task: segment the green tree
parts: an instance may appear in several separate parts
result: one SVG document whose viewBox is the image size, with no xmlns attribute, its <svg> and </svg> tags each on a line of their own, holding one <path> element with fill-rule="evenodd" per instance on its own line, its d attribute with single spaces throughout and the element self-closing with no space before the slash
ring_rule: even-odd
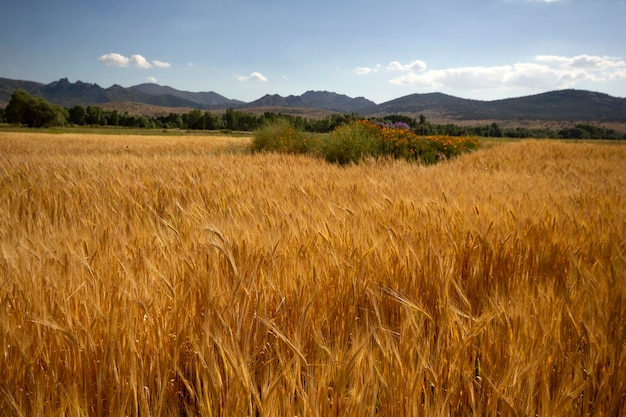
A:
<svg viewBox="0 0 626 417">
<path fill-rule="evenodd" d="M 258 122 L 259 118 L 255 115 L 251 113 L 238 112 L 236 122 L 233 130 L 247 131 L 251 131 L 256 130 L 258 126 Z"/>
<path fill-rule="evenodd" d="M 51 103 L 42 98 L 30 95 L 25 90 L 16 90 L 12 95 L 11 100 L 6 108 L 6 117 L 8 122 L 14 124 L 24 124 L 30 127 L 38 127 L 61 126 L 65 125 L 69 116 L 68 112 L 60 106 Z"/>
<path fill-rule="evenodd" d="M 204 122 L 205 128 L 209 130 L 214 130 L 219 129 L 223 126 L 222 125 L 218 116 L 212 114 L 208 111 L 205 111 L 203 118 L 204 118 Z"/>
<path fill-rule="evenodd" d="M 86 109 L 86 123 L 90 125 L 104 125 L 106 122 L 102 109 L 96 106 L 88 106 Z"/>
<path fill-rule="evenodd" d="M 110 113 L 109 117 L 109 121 L 108 124 L 116 127 L 119 125 L 120 117 L 118 110 L 114 110 Z"/>
<path fill-rule="evenodd" d="M 183 119 L 180 115 L 176 113 L 170 112 L 168 116 L 164 117 L 161 117 L 161 120 L 164 127 L 170 129 L 181 129 L 183 126 Z"/>
<path fill-rule="evenodd" d="M 86 117 L 87 115 L 85 107 L 79 104 L 77 104 L 69 109 L 69 122 L 73 124 L 82 126 L 86 124 Z"/>
<path fill-rule="evenodd" d="M 502 137 L 502 131 L 500 127 L 497 123 L 495 123 L 495 122 L 491 124 L 489 128 L 489 132 L 488 136 L 493 137 Z"/>
<path fill-rule="evenodd" d="M 223 116 L 224 122 L 226 129 L 235 130 L 236 124 L 237 126 L 238 113 L 231 108 L 228 108 Z"/>
<path fill-rule="evenodd" d="M 205 126 L 205 121 L 202 113 L 199 109 L 195 109 L 184 115 L 183 120 L 188 129 L 197 130 L 204 130 Z"/>
</svg>

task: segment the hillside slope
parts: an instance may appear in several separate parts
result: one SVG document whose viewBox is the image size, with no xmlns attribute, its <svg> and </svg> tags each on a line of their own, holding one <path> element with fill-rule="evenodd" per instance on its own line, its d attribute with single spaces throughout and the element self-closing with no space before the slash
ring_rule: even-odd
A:
<svg viewBox="0 0 626 417">
<path fill-rule="evenodd" d="M 601 93 L 579 90 L 560 90 L 529 96 L 490 101 L 483 101 L 460 98 L 440 93 L 412 94 L 379 104 L 362 97 L 354 98 L 328 91 L 308 91 L 301 95 L 291 95 L 284 97 L 277 94 L 269 94 L 249 103 L 227 98 L 215 92 L 189 92 L 155 84 L 142 84 L 127 88 L 115 85 L 105 89 L 96 84 L 79 81 L 72 83 L 65 78 L 48 84 L 0 78 L 0 108 L 8 105 L 12 92 L 19 88 L 67 108 L 77 104 L 88 105 L 99 105 L 119 103 L 136 103 L 138 108 L 142 105 L 157 106 L 167 109 L 193 109 L 222 110 L 234 108 L 246 111 L 268 108 L 289 113 L 296 109 L 306 117 L 306 109 L 310 109 L 311 114 L 319 114 L 320 110 L 341 113 L 356 113 L 366 116 L 382 116 L 392 114 L 401 114 L 416 118 L 422 113 L 430 120 L 445 120 L 452 123 L 496 121 L 507 121 L 519 123 L 550 121 L 555 122 L 590 122 L 608 124 L 613 123 L 626 124 L 626 98 L 620 98 Z"/>
</svg>

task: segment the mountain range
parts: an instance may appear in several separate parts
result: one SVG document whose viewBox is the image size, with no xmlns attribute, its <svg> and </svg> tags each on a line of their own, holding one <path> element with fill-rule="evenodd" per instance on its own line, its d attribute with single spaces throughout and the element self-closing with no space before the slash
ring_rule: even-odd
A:
<svg viewBox="0 0 626 417">
<path fill-rule="evenodd" d="M 174 109 L 198 109 L 215 110 L 231 108 L 251 111 L 269 108 L 287 113 L 297 110 L 299 114 L 319 114 L 320 110 L 330 113 L 357 113 L 365 116 L 399 114 L 417 117 L 422 113 L 430 118 L 458 121 L 482 121 L 486 120 L 509 121 L 540 121 L 626 123 L 626 98 L 620 98 L 601 93 L 581 90 L 560 90 L 529 96 L 489 101 L 465 99 L 439 93 L 412 94 L 379 104 L 362 97 L 354 98 L 328 91 L 308 91 L 299 96 L 266 95 L 250 103 L 227 98 L 215 92 L 189 92 L 177 90 L 171 87 L 154 84 L 142 84 L 126 88 L 118 85 L 103 88 L 98 85 L 79 81 L 72 83 L 66 78 L 48 84 L 0 78 L 0 108 L 8 105 L 12 92 L 21 88 L 30 94 L 42 97 L 53 103 L 68 107 L 76 105 L 107 105 L 108 109 L 130 103 L 162 107 L 164 112 Z"/>
</svg>

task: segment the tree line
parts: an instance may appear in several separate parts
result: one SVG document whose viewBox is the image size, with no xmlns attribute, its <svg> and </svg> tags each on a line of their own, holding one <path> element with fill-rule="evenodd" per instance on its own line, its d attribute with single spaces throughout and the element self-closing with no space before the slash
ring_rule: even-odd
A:
<svg viewBox="0 0 626 417">
<path fill-rule="evenodd" d="M 166 115 L 150 116 L 134 115 L 116 110 L 106 110 L 94 105 L 83 106 L 79 104 L 68 108 L 53 104 L 40 97 L 31 95 L 23 90 L 16 90 L 12 95 L 9 105 L 4 109 L 0 109 L 0 123 L 8 123 L 27 126 L 33 128 L 63 126 L 108 126 L 129 128 L 199 130 L 253 131 L 278 120 L 286 120 L 295 128 L 306 132 L 325 133 L 330 132 L 341 125 L 364 118 L 357 114 L 334 114 L 321 118 L 313 119 L 271 112 L 259 115 L 230 108 L 221 114 L 195 109 L 184 114 L 172 113 Z M 479 126 L 461 126 L 453 124 L 432 124 L 422 115 L 417 119 L 402 115 L 389 115 L 384 117 L 370 118 L 373 122 L 386 124 L 403 123 L 419 135 L 479 136 L 484 137 L 533 138 L 590 139 L 626 139 L 626 135 L 618 133 L 611 129 L 585 124 L 555 130 L 546 128 L 514 128 L 502 127 L 496 123 Z"/>
</svg>

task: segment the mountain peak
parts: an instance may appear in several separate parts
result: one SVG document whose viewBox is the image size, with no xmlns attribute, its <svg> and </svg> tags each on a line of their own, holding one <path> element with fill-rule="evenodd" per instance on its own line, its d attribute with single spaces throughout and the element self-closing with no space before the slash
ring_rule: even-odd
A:
<svg viewBox="0 0 626 417">
<path fill-rule="evenodd" d="M 267 94 L 254 102 L 250 103 L 245 107 L 252 107 L 275 106 L 314 108 L 333 111 L 341 113 L 349 113 L 356 112 L 368 107 L 375 106 L 375 103 L 362 97 L 358 98 L 353 98 L 333 92 L 308 90 L 300 96 L 291 95 L 286 97 L 275 94 L 271 95 Z"/>
<path fill-rule="evenodd" d="M 186 106 L 200 108 L 224 105 L 238 105 L 242 102 L 236 100 L 232 100 L 213 92 L 192 92 L 180 91 L 168 86 L 163 86 L 153 83 L 143 83 L 129 88 L 132 90 L 146 94 L 154 98 L 159 97 L 167 97 L 167 96 L 175 98 L 170 100 L 173 103 L 182 100 L 188 101 L 187 102 Z"/>
<path fill-rule="evenodd" d="M 333 92 L 309 90 L 299 96 L 291 95 L 284 97 L 278 94 L 267 94 L 254 102 L 248 103 L 230 99 L 211 91 L 199 93 L 180 91 L 171 87 L 148 83 L 126 88 L 116 84 L 105 90 L 98 85 L 79 81 L 72 83 L 66 78 L 47 84 L 28 81 L 0 78 L 0 107 L 8 104 L 14 90 L 21 89 L 67 108 L 77 104 L 92 105 L 114 102 L 134 102 L 166 107 L 210 109 L 265 107 L 275 107 L 323 110 L 340 113 L 358 113 L 366 116 L 400 114 L 416 117 L 423 113 L 430 117 L 454 121 L 503 121 L 536 120 L 574 122 L 599 122 L 626 123 L 626 98 L 617 98 L 603 93 L 571 89 L 548 92 L 529 96 L 490 101 L 464 99 L 441 93 L 412 94 L 379 104 L 362 97 L 355 98 Z"/>
</svg>

